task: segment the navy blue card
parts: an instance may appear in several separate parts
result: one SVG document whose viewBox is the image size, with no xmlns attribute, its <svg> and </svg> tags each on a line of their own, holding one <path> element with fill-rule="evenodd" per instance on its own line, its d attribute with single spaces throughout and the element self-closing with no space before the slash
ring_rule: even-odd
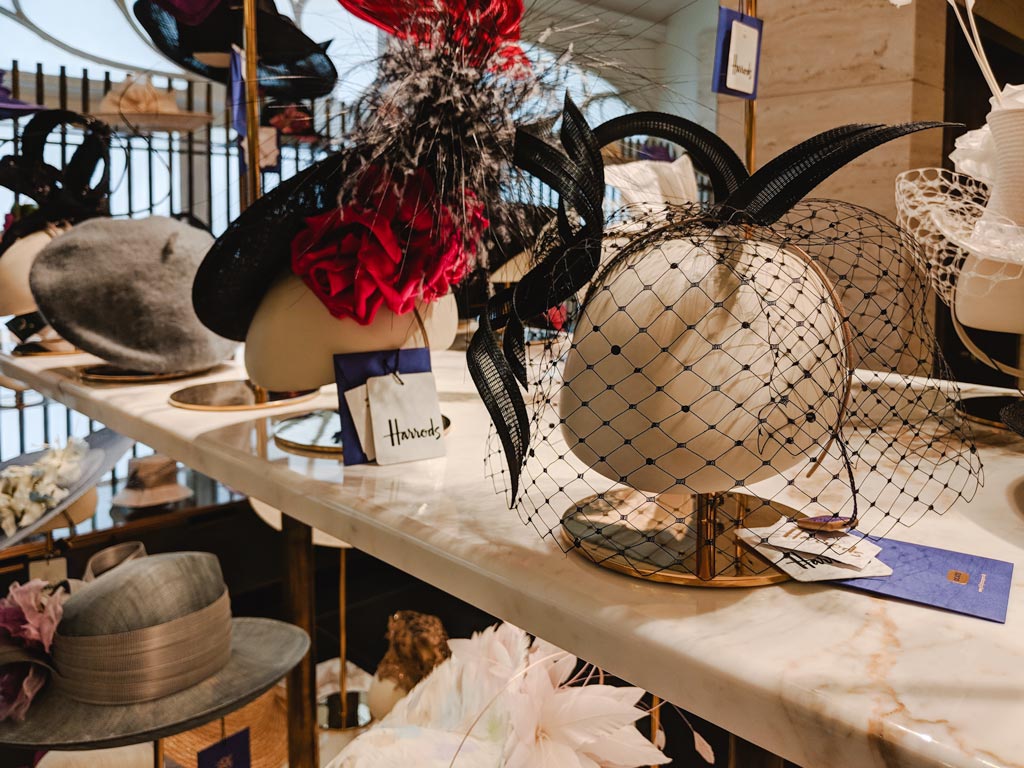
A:
<svg viewBox="0 0 1024 768">
<path fill-rule="evenodd" d="M 999 560 L 894 540 L 871 537 L 883 549 L 876 557 L 893 569 L 893 575 L 885 577 L 837 580 L 833 583 L 888 596 L 937 607 L 1005 624 L 1014 564 Z"/>
<path fill-rule="evenodd" d="M 341 419 L 341 441 L 344 465 L 367 463 L 368 459 L 362 448 L 351 412 L 344 396 L 345 391 L 364 385 L 369 378 L 396 373 L 421 373 L 431 371 L 430 349 L 426 347 L 409 349 L 377 351 L 334 355 L 334 361 L 339 400 L 339 411 Z"/>
<path fill-rule="evenodd" d="M 717 32 L 712 91 L 747 99 L 756 99 L 757 95 L 763 27 L 763 20 L 746 15 L 727 7 L 720 7 Z"/>
<path fill-rule="evenodd" d="M 250 768 L 250 733 L 248 727 L 204 749 L 197 754 L 197 768 Z"/>
</svg>

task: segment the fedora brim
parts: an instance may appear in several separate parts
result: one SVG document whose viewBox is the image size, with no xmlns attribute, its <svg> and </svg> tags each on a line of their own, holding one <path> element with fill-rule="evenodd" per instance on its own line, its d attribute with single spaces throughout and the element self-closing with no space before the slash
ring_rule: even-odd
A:
<svg viewBox="0 0 1024 768">
<path fill-rule="evenodd" d="M 68 489 L 69 495 L 31 524 L 19 529 L 11 536 L 0 535 L 0 550 L 10 547 L 41 531 L 99 482 L 106 473 L 110 472 L 117 462 L 131 447 L 134 441 L 106 428 L 90 435 L 86 439 L 90 449 L 83 461 L 81 477 Z M 0 464 L 0 469 L 10 466 L 34 464 L 46 451 L 37 451 L 14 458 Z"/>
<path fill-rule="evenodd" d="M 125 112 L 123 113 L 93 113 L 93 117 L 106 123 L 116 128 L 124 128 L 134 131 L 159 131 L 188 133 L 212 122 L 212 114 L 206 113 L 178 112 L 180 113 L 166 112 L 139 113 Z"/>
<path fill-rule="evenodd" d="M 236 618 L 233 622 L 231 658 L 225 667 L 207 680 L 170 696 L 145 703 L 119 706 L 95 705 L 74 701 L 49 683 L 31 704 L 24 722 L 0 722 L 0 745 L 34 749 L 79 750 L 115 747 L 155 740 L 183 732 L 217 719 L 249 703 L 278 683 L 304 657 L 311 642 L 304 631 L 292 625 L 268 619 Z"/>
<path fill-rule="evenodd" d="M 191 489 L 178 483 L 172 485 L 141 489 L 125 488 L 112 498 L 112 504 L 119 506 L 131 508 L 141 508 L 153 506 L 170 504 L 188 499 L 194 495 Z"/>
<path fill-rule="evenodd" d="M 207 253 L 196 274 L 192 295 L 195 312 L 205 326 L 221 337 L 244 342 L 253 317 L 275 278 L 290 265 L 292 239 L 305 225 L 305 219 L 336 205 L 342 179 L 351 156 L 344 151 L 325 158 L 279 185 L 245 209 L 216 241 Z"/>
</svg>

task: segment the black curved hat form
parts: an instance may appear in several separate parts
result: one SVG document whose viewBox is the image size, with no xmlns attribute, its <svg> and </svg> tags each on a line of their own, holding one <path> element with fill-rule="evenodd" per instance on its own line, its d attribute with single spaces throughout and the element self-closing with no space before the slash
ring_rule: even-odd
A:
<svg viewBox="0 0 1024 768">
<path fill-rule="evenodd" d="M 290 264 L 291 242 L 305 224 L 305 219 L 336 205 L 342 182 L 351 154 L 342 152 L 322 160 L 280 184 L 247 208 L 214 243 L 201 264 L 194 280 L 192 298 L 196 314 L 206 327 L 225 338 L 244 341 L 253 317 L 272 282 Z"/>
<path fill-rule="evenodd" d="M 108 213 L 110 127 L 91 117 L 65 110 L 48 110 L 33 117 L 23 132 L 20 153 L 0 158 L 0 185 L 35 201 L 39 208 L 14 222 L 4 233 L 0 245 L 0 255 L 18 239 L 40 230 L 51 224 L 62 222 L 73 224 Z M 83 139 L 64 168 L 58 169 L 43 160 L 47 137 L 59 126 L 74 126 L 83 129 Z M 102 172 L 96 182 L 91 181 L 102 162 Z"/>
<path fill-rule="evenodd" d="M 1024 398 L 1004 407 L 1000 412 L 1000 416 L 1005 424 L 1020 435 L 1024 436 Z"/>
<path fill-rule="evenodd" d="M 515 286 L 493 296 L 467 351 L 470 372 L 501 439 L 510 475 L 511 499 L 518 497 L 518 481 L 530 443 L 530 423 L 521 388 L 527 386 L 523 321 L 569 299 L 589 283 L 599 268 L 604 225 L 604 169 L 601 147 L 632 135 L 647 135 L 678 143 L 710 177 L 716 203 L 704 211 L 709 225 L 720 223 L 773 225 L 822 181 L 862 154 L 886 142 L 917 131 L 949 125 L 937 122 L 921 122 L 898 125 L 849 125 L 823 132 L 784 152 L 751 176 L 726 142 L 699 125 L 671 115 L 651 112 L 622 116 L 592 130 L 575 104 L 566 96 L 559 150 L 526 131 L 517 131 L 515 162 L 559 194 L 557 243 L 544 254 L 542 260 Z M 505 328 L 501 344 L 495 331 Z"/>
<path fill-rule="evenodd" d="M 260 87 L 266 95 L 287 99 L 315 98 L 329 94 L 337 81 L 337 70 L 325 51 L 331 42 L 316 43 L 307 36 L 287 17 L 277 12 L 273 0 L 258 0 L 257 45 L 259 53 L 258 78 Z M 230 53 L 232 45 L 243 46 L 243 25 L 241 4 L 225 0 L 199 25 L 193 26 L 182 23 L 154 0 L 137 0 L 133 6 L 134 14 L 162 53 L 184 69 L 224 84 L 230 83 L 230 68 L 209 65 L 196 58 L 196 53 Z"/>
</svg>

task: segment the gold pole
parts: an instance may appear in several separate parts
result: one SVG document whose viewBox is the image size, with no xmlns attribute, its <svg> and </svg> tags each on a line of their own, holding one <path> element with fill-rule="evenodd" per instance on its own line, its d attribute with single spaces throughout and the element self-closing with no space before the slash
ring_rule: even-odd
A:
<svg viewBox="0 0 1024 768">
<path fill-rule="evenodd" d="M 348 694 L 347 685 L 347 550 L 344 546 L 339 551 L 339 659 L 340 663 L 339 682 L 341 701 L 341 718 L 342 728 L 349 728 Z"/>
<path fill-rule="evenodd" d="M 716 575 L 716 550 L 715 543 L 717 523 L 716 516 L 717 509 L 720 499 L 719 495 L 702 493 L 696 495 L 696 537 L 697 541 L 696 562 L 697 576 L 704 581 L 711 581 Z"/>
<path fill-rule="evenodd" d="M 756 99 L 748 99 L 745 103 L 745 152 L 746 164 L 749 172 L 753 173 L 756 166 Z M 742 12 L 748 16 L 757 16 L 757 0 L 742 0 Z M 757 66 L 760 70 L 760 61 Z"/>
<path fill-rule="evenodd" d="M 158 739 L 153 742 L 153 754 L 154 768 L 163 768 L 164 764 L 164 745 L 162 739 Z"/>
<path fill-rule="evenodd" d="M 650 740 L 657 748 L 658 741 L 658 737 L 660 730 L 660 708 L 662 703 L 660 697 L 652 694 L 652 706 L 650 712 L 650 723 L 651 729 Z M 658 768 L 652 765 L 650 768 Z"/>
<path fill-rule="evenodd" d="M 261 196 L 261 181 L 259 165 L 259 126 L 258 75 L 257 64 L 258 60 L 257 39 L 257 0 L 243 0 L 245 64 L 245 86 L 247 133 L 246 140 L 248 149 L 247 168 L 247 204 L 251 204 Z"/>
</svg>

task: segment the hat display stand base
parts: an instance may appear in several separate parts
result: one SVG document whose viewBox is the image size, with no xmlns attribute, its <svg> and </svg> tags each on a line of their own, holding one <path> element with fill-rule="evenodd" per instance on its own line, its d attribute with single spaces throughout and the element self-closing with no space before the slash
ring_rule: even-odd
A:
<svg viewBox="0 0 1024 768">
<path fill-rule="evenodd" d="M 189 410 L 212 411 L 231 411 L 252 410 L 296 403 L 315 398 L 319 392 L 319 389 L 296 392 L 277 392 L 266 390 L 247 379 L 206 383 L 183 388 L 171 394 L 168 402 L 173 406 Z"/>
<path fill-rule="evenodd" d="M 317 702 L 318 725 L 321 730 L 328 731 L 356 731 L 366 728 L 372 721 L 368 698 L 368 692 L 361 690 L 349 690 L 346 695 L 346 706 L 342 707 L 342 698 L 340 693 L 332 693 Z"/>
<path fill-rule="evenodd" d="M 36 357 L 59 356 L 78 353 L 76 352 L 80 351 L 73 347 L 51 349 L 39 342 L 28 342 L 17 345 L 10 354 L 20 357 Z"/>
<path fill-rule="evenodd" d="M 648 495 L 631 489 L 622 489 L 583 499 L 565 512 L 562 518 L 560 532 L 566 544 L 601 567 L 638 578 L 684 586 L 737 588 L 763 586 L 784 582 L 791 579 L 737 539 L 734 532 L 737 527 L 760 527 L 776 524 L 779 520 L 802 517 L 795 509 L 740 493 L 661 495 L 653 502 Z"/>
<path fill-rule="evenodd" d="M 341 428 L 341 417 L 337 410 L 329 409 L 319 409 L 308 413 L 282 420 L 274 432 L 274 439 L 277 445 L 284 450 L 306 452 L 323 455 L 342 456 L 342 448 L 340 436 Z"/>
<path fill-rule="evenodd" d="M 278 425 L 274 433 L 275 443 L 284 450 L 304 454 L 314 454 L 320 456 L 342 456 L 343 450 L 340 437 L 341 429 L 341 418 L 338 410 L 328 409 L 320 409 L 308 413 L 283 419 Z M 442 432 L 447 435 L 451 427 L 451 418 L 442 414 Z"/>
<path fill-rule="evenodd" d="M 169 381 L 197 375 L 197 372 L 184 372 L 154 373 L 125 369 L 109 364 L 92 364 L 79 366 L 74 369 L 82 380 L 97 383 L 124 384 L 133 383 L 151 383 Z"/>
<path fill-rule="evenodd" d="M 1009 429 L 1003 421 L 1000 411 L 1009 406 L 1021 401 L 1021 397 L 1009 395 L 993 395 L 989 396 L 964 396 L 956 410 L 962 417 L 971 422 L 992 428 L 1005 430 Z"/>
</svg>

